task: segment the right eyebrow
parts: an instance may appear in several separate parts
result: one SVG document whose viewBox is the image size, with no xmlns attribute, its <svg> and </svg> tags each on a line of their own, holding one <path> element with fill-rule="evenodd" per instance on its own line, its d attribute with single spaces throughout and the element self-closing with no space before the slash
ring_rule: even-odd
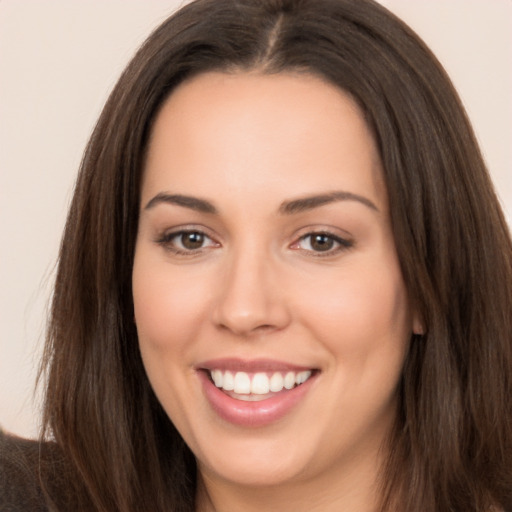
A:
<svg viewBox="0 0 512 512">
<path fill-rule="evenodd" d="M 171 194 L 164 192 L 160 192 L 149 201 L 144 208 L 146 210 L 152 209 L 159 204 L 172 204 L 210 214 L 217 214 L 218 212 L 215 206 L 209 201 L 195 197 L 179 194 Z"/>
<path fill-rule="evenodd" d="M 322 194 L 310 196 L 289 201 L 286 201 L 282 203 L 279 209 L 280 213 L 289 215 L 298 213 L 316 208 L 328 204 L 339 201 L 355 201 L 364 205 L 375 212 L 379 212 L 379 210 L 375 204 L 375 203 L 366 197 L 351 192 L 343 191 L 335 191 Z"/>
</svg>

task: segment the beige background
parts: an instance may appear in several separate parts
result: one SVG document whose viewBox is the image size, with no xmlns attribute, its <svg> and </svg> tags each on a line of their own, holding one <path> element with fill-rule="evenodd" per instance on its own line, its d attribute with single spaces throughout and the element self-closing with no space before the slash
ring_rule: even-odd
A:
<svg viewBox="0 0 512 512">
<path fill-rule="evenodd" d="M 151 30 L 182 2 L 175 0 L 0 0 L 0 412 L 0 424 L 7 430 L 28 436 L 36 436 L 39 417 L 39 402 L 33 391 L 43 335 L 45 315 L 61 231 L 81 153 L 107 95 L 133 52 Z M 509 219 L 512 219 L 512 46 L 512 0 L 381 0 L 384 4 L 410 24 L 429 44 L 451 75 L 468 109 Z"/>
</svg>

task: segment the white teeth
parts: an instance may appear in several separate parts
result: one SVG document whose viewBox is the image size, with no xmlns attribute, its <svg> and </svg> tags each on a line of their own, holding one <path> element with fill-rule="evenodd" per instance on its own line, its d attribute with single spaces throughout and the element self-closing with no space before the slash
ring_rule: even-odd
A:
<svg viewBox="0 0 512 512">
<path fill-rule="evenodd" d="M 242 395 L 266 395 L 270 392 L 275 393 L 282 391 L 284 389 L 289 390 L 307 381 L 313 373 L 309 370 L 298 372 L 290 371 L 283 375 L 281 372 L 275 372 L 270 375 L 264 372 L 260 372 L 253 374 L 240 371 L 234 374 L 230 371 L 223 371 L 219 369 L 215 369 L 210 372 L 213 381 L 216 387 L 223 389 L 225 391 L 232 391 L 237 394 Z"/>
<path fill-rule="evenodd" d="M 223 383 L 222 388 L 227 391 L 231 391 L 234 390 L 234 378 L 232 373 L 228 371 L 224 373 L 223 379 Z"/>
<path fill-rule="evenodd" d="M 299 385 L 303 383 L 307 380 L 308 380 L 311 375 L 311 371 L 307 370 L 308 371 L 303 371 L 301 372 L 296 375 L 296 379 L 295 381 L 297 385 Z"/>
<path fill-rule="evenodd" d="M 288 372 L 285 377 L 284 380 L 284 387 L 289 390 L 290 389 L 292 389 L 295 385 L 295 374 L 292 372 Z"/>
<path fill-rule="evenodd" d="M 211 372 L 211 376 L 213 380 L 216 387 L 223 387 L 224 378 L 223 380 L 223 374 L 221 370 L 214 370 Z"/>
<path fill-rule="evenodd" d="M 251 385 L 251 393 L 256 394 L 266 394 L 270 391 L 270 386 L 269 379 L 265 373 L 256 373 L 253 377 Z"/>
<path fill-rule="evenodd" d="M 270 380 L 270 391 L 274 392 L 278 392 L 282 390 L 284 386 L 284 380 L 283 376 L 279 373 L 275 372 L 272 376 Z"/>
<path fill-rule="evenodd" d="M 234 380 L 234 392 L 238 394 L 249 394 L 251 391 L 251 382 L 250 378 L 248 374 L 244 372 L 236 372 Z"/>
</svg>

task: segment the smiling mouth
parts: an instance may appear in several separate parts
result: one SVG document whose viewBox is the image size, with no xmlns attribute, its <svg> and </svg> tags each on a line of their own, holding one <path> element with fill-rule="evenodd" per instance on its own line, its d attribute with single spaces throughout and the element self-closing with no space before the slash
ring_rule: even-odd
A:
<svg viewBox="0 0 512 512">
<path fill-rule="evenodd" d="M 216 369 L 206 371 L 212 383 L 220 390 L 232 398 L 243 401 L 260 401 L 268 399 L 283 391 L 288 391 L 297 387 L 309 380 L 316 370 L 260 372 L 251 373 L 243 371 L 235 371 Z"/>
<path fill-rule="evenodd" d="M 231 424 L 244 428 L 259 428 L 273 424 L 286 417 L 303 402 L 309 403 L 306 398 L 310 393 L 322 369 L 305 366 L 299 366 L 281 361 L 269 359 L 258 359 L 246 360 L 235 358 L 219 358 L 214 360 L 205 361 L 196 366 L 196 371 L 202 386 L 204 396 L 217 416 Z"/>
</svg>

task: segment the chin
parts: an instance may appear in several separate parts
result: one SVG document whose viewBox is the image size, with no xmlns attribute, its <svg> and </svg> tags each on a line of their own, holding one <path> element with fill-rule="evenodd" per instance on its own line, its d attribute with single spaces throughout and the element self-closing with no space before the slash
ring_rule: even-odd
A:
<svg viewBox="0 0 512 512">
<path fill-rule="evenodd" d="M 290 435 L 285 439 L 280 436 L 265 436 L 261 431 L 241 439 L 231 438 L 226 442 L 222 442 L 221 438 L 217 438 L 214 445 L 209 443 L 204 450 L 195 450 L 200 471 L 237 485 L 265 487 L 285 484 L 305 478 L 308 471 L 317 457 L 317 450 L 309 449 L 294 436 Z"/>
</svg>

